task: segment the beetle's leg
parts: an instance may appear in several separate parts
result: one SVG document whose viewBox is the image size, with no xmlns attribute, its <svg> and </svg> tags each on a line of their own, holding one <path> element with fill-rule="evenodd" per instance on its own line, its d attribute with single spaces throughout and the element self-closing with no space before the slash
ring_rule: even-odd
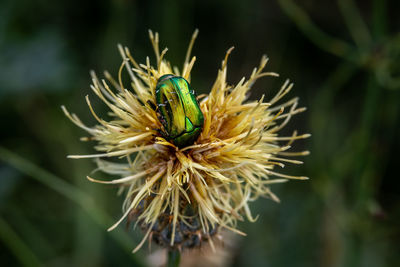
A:
<svg viewBox="0 0 400 267">
<path fill-rule="evenodd" d="M 197 101 L 198 99 L 198 101 L 203 98 L 207 97 L 207 94 L 200 94 L 202 95 L 198 95 L 196 98 Z"/>
<path fill-rule="evenodd" d="M 155 111 L 157 111 L 157 108 L 153 101 L 149 100 L 147 100 L 147 103 L 150 107 L 152 109 Z"/>
</svg>

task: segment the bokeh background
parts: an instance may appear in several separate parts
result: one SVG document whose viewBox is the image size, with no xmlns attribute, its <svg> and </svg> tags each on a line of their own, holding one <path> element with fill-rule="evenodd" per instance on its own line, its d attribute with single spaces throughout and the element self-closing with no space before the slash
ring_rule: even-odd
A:
<svg viewBox="0 0 400 267">
<path fill-rule="evenodd" d="M 286 173 L 310 176 L 310 180 L 293 182 L 273 186 L 274 191 L 281 199 L 280 205 L 264 198 L 252 204 L 254 214 L 260 215 L 256 223 L 242 222 L 238 227 L 249 235 L 244 238 L 236 238 L 229 252 L 230 260 L 225 262 L 227 266 L 399 266 L 400 246 L 400 178 L 398 170 L 400 145 L 399 117 L 400 113 L 400 2 L 395 0 L 370 0 L 364 1 L 342 0 L 215 1 L 151 1 L 1 0 L 0 8 L 0 266 L 148 266 L 146 245 L 138 254 L 130 254 L 143 234 L 121 226 L 110 234 L 106 230 L 121 214 L 122 197 L 116 197 L 117 188 L 92 184 L 84 178 L 96 168 L 92 161 L 66 159 L 67 154 L 86 154 L 94 152 L 90 144 L 78 141 L 85 133 L 73 125 L 62 113 L 60 106 L 65 105 L 89 125 L 95 124 L 83 97 L 89 93 L 98 113 L 106 116 L 107 110 L 93 95 L 89 88 L 91 68 L 101 74 L 104 69 L 115 75 L 121 62 L 117 49 L 118 42 L 128 46 L 137 60 L 144 63 L 147 54 L 154 60 L 147 29 L 160 32 L 161 47 L 169 47 L 167 58 L 175 65 L 182 65 L 190 37 L 195 28 L 201 30 L 192 53 L 198 57 L 192 73 L 192 85 L 201 93 L 208 93 L 227 48 L 235 46 L 229 65 L 228 79 L 232 84 L 249 75 L 264 53 L 271 59 L 267 69 L 280 73 L 281 78 L 266 78 L 255 85 L 250 99 L 273 95 L 287 77 L 296 84 L 289 97 L 300 96 L 300 104 L 309 108 L 306 112 L 295 116 L 286 130 L 312 134 L 311 138 L 297 143 L 295 149 L 312 151 L 301 166 L 288 167 Z"/>
</svg>

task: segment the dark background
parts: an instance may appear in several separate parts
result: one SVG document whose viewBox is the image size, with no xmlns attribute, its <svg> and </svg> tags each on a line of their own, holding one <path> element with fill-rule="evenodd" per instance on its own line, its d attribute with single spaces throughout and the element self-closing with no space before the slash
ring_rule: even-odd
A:
<svg viewBox="0 0 400 267">
<path fill-rule="evenodd" d="M 100 74 L 106 69 L 116 76 L 121 61 L 116 45 L 121 43 L 129 47 L 138 62 L 144 62 L 147 55 L 155 62 L 147 31 L 151 29 L 160 33 L 161 48 L 168 46 L 167 59 L 181 68 L 190 37 L 195 28 L 201 30 L 193 51 L 197 58 L 192 74 L 192 85 L 201 93 L 208 93 L 227 48 L 233 45 L 235 49 L 229 61 L 228 81 L 233 84 L 251 73 L 263 53 L 269 56 L 268 70 L 280 73 L 280 78 L 265 78 L 254 86 L 250 99 L 256 99 L 265 93 L 268 100 L 288 77 L 296 84 L 289 97 L 300 96 L 300 105 L 309 108 L 306 112 L 294 117 L 286 130 L 313 134 L 308 140 L 297 142 L 294 148 L 311 150 L 303 165 L 286 168 L 286 173 L 310 176 L 310 181 L 294 181 L 272 187 L 281 199 L 280 205 L 263 198 L 252 204 L 253 213 L 261 215 L 255 223 L 241 222 L 238 227 L 247 233 L 247 237 L 238 239 L 232 254 L 235 266 L 398 266 L 400 249 L 400 205 L 399 172 L 400 44 L 400 2 L 395 0 L 372 0 L 355 2 L 348 0 L 210 1 L 90 1 L 2 0 L 0 5 L 0 257 L 2 266 L 28 265 L 65 266 L 143 266 L 147 252 L 146 246 L 137 254 L 130 253 L 142 236 L 140 231 L 125 230 L 123 225 L 109 234 L 106 229 L 119 218 L 123 197 L 116 197 L 117 188 L 92 184 L 84 178 L 96 167 L 91 160 L 73 160 L 65 158 L 67 154 L 85 154 L 93 152 L 91 144 L 79 142 L 79 137 L 85 134 L 63 115 L 60 106 L 64 104 L 90 126 L 94 123 L 83 97 L 89 93 L 98 113 L 105 115 L 107 109 L 91 94 L 89 70 L 94 69 Z"/>
</svg>

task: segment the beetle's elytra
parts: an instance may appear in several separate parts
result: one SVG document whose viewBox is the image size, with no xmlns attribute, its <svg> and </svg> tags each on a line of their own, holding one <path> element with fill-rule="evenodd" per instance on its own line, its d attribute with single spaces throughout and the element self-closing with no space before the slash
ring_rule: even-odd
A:
<svg viewBox="0 0 400 267">
<path fill-rule="evenodd" d="M 165 137 L 174 143 L 177 147 L 184 147 L 193 144 L 197 139 L 201 133 L 204 122 L 204 117 L 202 112 L 196 99 L 195 92 L 191 88 L 190 84 L 182 77 L 177 76 L 170 74 L 162 76 L 158 79 L 155 92 L 156 98 L 156 103 L 158 107 L 158 117 L 164 128 L 164 133 Z"/>
</svg>

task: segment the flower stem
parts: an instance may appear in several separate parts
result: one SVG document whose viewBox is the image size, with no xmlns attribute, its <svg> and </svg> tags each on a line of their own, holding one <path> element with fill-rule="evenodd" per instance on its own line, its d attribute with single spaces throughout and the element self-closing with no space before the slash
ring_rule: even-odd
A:
<svg viewBox="0 0 400 267">
<path fill-rule="evenodd" d="M 180 259 L 181 258 L 180 251 L 176 249 L 172 250 L 168 250 L 168 254 L 167 267 L 179 267 Z"/>
</svg>

